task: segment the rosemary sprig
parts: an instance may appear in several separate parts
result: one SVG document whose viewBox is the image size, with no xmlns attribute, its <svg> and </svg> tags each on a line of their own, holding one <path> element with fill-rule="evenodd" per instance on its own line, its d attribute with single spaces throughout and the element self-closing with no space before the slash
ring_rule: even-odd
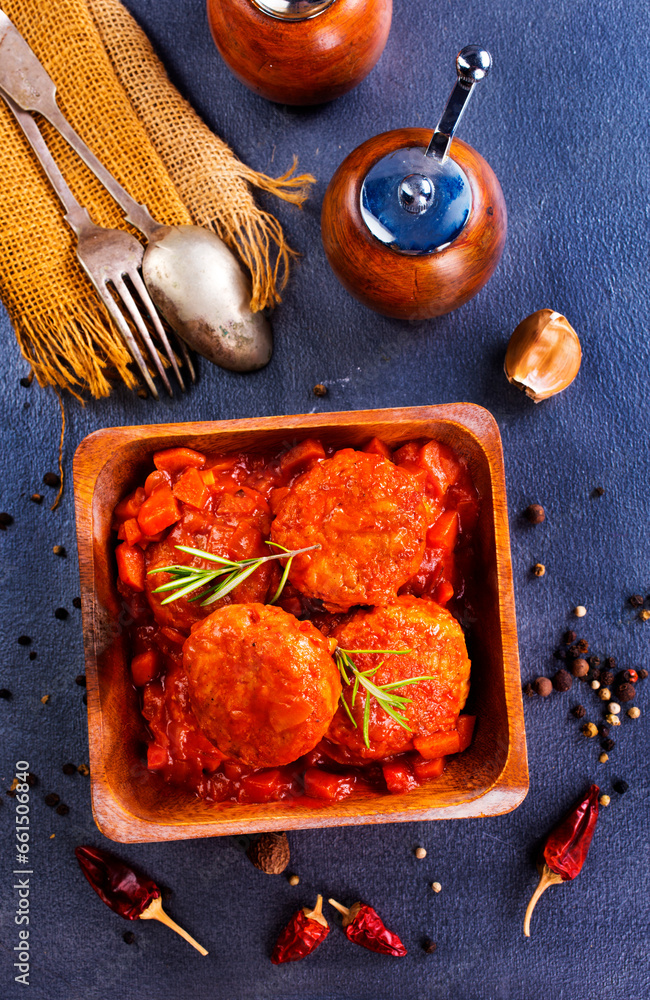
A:
<svg viewBox="0 0 650 1000">
<path fill-rule="evenodd" d="M 393 693 L 396 688 L 434 678 L 428 675 L 400 680 L 383 685 L 377 685 L 371 679 L 383 665 L 384 660 L 376 667 L 360 672 L 351 657 L 357 654 L 379 654 L 402 655 L 413 653 L 411 649 L 397 650 L 375 649 L 351 650 L 338 647 L 333 655 L 345 685 L 352 685 L 350 704 L 354 708 L 360 685 L 366 689 L 366 696 L 363 715 L 363 735 L 365 745 L 370 748 L 369 732 L 370 710 L 370 698 L 374 697 L 382 709 L 405 729 L 412 731 L 405 716 L 401 713 L 406 705 L 413 700 Z M 342 691 L 340 701 L 355 729 L 358 727 Z"/>
<path fill-rule="evenodd" d="M 236 561 L 227 559 L 200 549 L 179 545 L 174 546 L 180 551 L 217 564 L 218 568 L 211 570 L 179 564 L 159 568 L 149 571 L 148 575 L 165 572 L 169 573 L 173 576 L 172 580 L 155 589 L 152 593 L 174 592 L 160 602 L 163 606 L 199 590 L 189 601 L 201 601 L 201 607 L 210 605 L 228 594 L 253 573 L 263 564 L 273 560 L 288 559 L 278 587 L 269 604 L 274 604 L 279 599 L 286 583 L 293 558 L 297 555 L 319 548 L 318 544 L 309 547 L 291 551 L 271 541 L 267 543 L 283 550 L 268 556 Z M 204 587 L 210 588 L 204 591 Z"/>
</svg>

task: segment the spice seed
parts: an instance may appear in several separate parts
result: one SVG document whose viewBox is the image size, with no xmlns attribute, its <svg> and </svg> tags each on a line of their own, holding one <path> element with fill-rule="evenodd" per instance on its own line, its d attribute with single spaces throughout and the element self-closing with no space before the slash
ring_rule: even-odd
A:
<svg viewBox="0 0 650 1000">
<path fill-rule="evenodd" d="M 417 859 L 423 859 L 427 857 L 427 852 L 425 848 L 421 847 L 417 847 L 414 852 Z"/>
<path fill-rule="evenodd" d="M 78 765 L 77 772 L 84 776 L 88 776 L 90 772 L 89 771 L 89 766 L 84 763 Z"/>
<path fill-rule="evenodd" d="M 83 687 L 86 687 L 86 678 L 85 674 L 81 674 L 76 676 L 75 681 L 76 684 Z"/>
<path fill-rule="evenodd" d="M 76 766 L 72 763 L 67 763 L 62 766 L 62 772 L 66 775 L 70 775 L 75 774 L 77 770 Z"/>
<path fill-rule="evenodd" d="M 324 384 L 321 383 L 314 385 L 313 390 L 314 395 L 318 397 L 323 397 L 327 395 L 328 391 L 327 387 Z"/>
<path fill-rule="evenodd" d="M 438 882 L 433 882 L 431 886 L 433 892 L 437 894 L 441 892 L 442 888 L 441 884 Z"/>
<path fill-rule="evenodd" d="M 56 808 L 56 814 L 63 816 L 69 814 L 69 807 L 64 803 L 60 803 Z"/>
<path fill-rule="evenodd" d="M 6 512 L 0 512 L 0 530 L 4 530 L 14 522 L 13 516 Z"/>
<path fill-rule="evenodd" d="M 627 715 L 632 719 L 638 719 L 642 713 L 638 707 L 634 706 L 627 711 Z"/>
<path fill-rule="evenodd" d="M 69 612 L 64 608 L 60 607 L 60 608 L 55 609 L 54 615 L 56 619 L 61 621 L 66 620 L 69 616 Z"/>
<path fill-rule="evenodd" d="M 576 617 L 581 618 L 587 615 L 587 609 L 583 606 L 576 606 L 573 611 L 573 613 Z"/>
<path fill-rule="evenodd" d="M 636 695 L 636 690 L 633 684 L 629 683 L 623 683 L 617 687 L 617 696 L 620 702 L 624 702 L 633 701 Z"/>
<path fill-rule="evenodd" d="M 583 658 L 578 658 L 573 661 L 571 668 L 572 675 L 579 678 L 586 677 L 589 671 L 589 663 Z"/>
<path fill-rule="evenodd" d="M 30 637 L 25 635 L 20 635 L 17 640 L 18 644 L 23 645 L 21 646 L 26 646 L 30 645 L 32 641 Z"/>
<path fill-rule="evenodd" d="M 625 794 L 629 789 L 628 783 L 623 780 L 618 781 L 614 782 L 613 787 L 616 792 L 620 794 Z"/>
<path fill-rule="evenodd" d="M 545 510 L 540 504 L 531 504 L 523 512 L 525 518 L 532 524 L 536 524 L 543 523 L 545 519 Z"/>
<path fill-rule="evenodd" d="M 607 687 L 603 687 L 599 692 L 599 698 L 603 701 L 609 701 L 611 698 L 611 690 Z"/>
<path fill-rule="evenodd" d="M 638 673 L 638 677 L 640 680 L 644 680 L 648 678 L 648 671 L 645 669 L 641 669 L 636 673 Z"/>
<path fill-rule="evenodd" d="M 549 678 L 543 677 L 538 677 L 534 683 L 535 690 L 539 696 L 546 697 L 552 693 L 553 686 Z"/>
<path fill-rule="evenodd" d="M 293 874 L 289 876 L 288 881 L 291 886 L 295 886 L 299 884 L 300 880 L 299 876 L 295 874 Z"/>
<path fill-rule="evenodd" d="M 642 610 L 639 614 L 639 619 L 644 622 L 649 620 L 650 618 L 650 610 Z"/>
<path fill-rule="evenodd" d="M 11 699 L 12 695 L 11 691 L 3 687 L 0 691 L 0 699 L 7 700 L 7 701 Z"/>
<path fill-rule="evenodd" d="M 607 753 L 604 752 L 600 754 L 598 759 L 600 763 L 604 763 L 608 761 L 609 757 Z"/>
<path fill-rule="evenodd" d="M 573 679 L 567 670 L 561 669 L 554 676 L 553 681 L 553 685 L 557 691 L 563 693 L 567 691 L 572 687 Z"/>
<path fill-rule="evenodd" d="M 536 563 L 532 568 L 532 572 L 534 576 L 538 577 L 542 577 L 546 574 L 546 569 L 544 565 L 540 563 Z"/>
<path fill-rule="evenodd" d="M 37 659 L 37 652 L 35 651 L 30 651 L 29 656 L 29 660 L 33 661 L 33 660 Z"/>
<path fill-rule="evenodd" d="M 596 680 L 593 680 L 590 685 L 593 690 L 598 690 L 601 686 L 600 681 Z"/>
<path fill-rule="evenodd" d="M 634 608 L 642 608 L 644 603 L 644 599 L 642 595 L 633 595 L 628 598 L 629 604 Z"/>
<path fill-rule="evenodd" d="M 563 638 L 563 642 L 567 645 L 572 644 L 576 640 L 577 636 L 576 631 L 569 630 L 564 633 Z"/>
<path fill-rule="evenodd" d="M 55 793 L 49 793 L 44 797 L 44 801 L 47 806 L 52 807 L 56 806 L 60 801 L 60 797 Z"/>
<path fill-rule="evenodd" d="M 616 715 L 620 714 L 621 709 L 620 705 L 612 701 L 608 706 L 609 712 Z"/>
<path fill-rule="evenodd" d="M 610 738 L 606 738 L 601 740 L 601 744 L 602 748 L 606 751 L 610 751 L 614 749 L 615 745 L 615 741 Z"/>
<path fill-rule="evenodd" d="M 527 697 L 531 697 L 535 694 L 535 690 L 531 683 L 527 683 L 523 688 L 523 692 Z"/>
<path fill-rule="evenodd" d="M 40 700 L 42 704 L 46 705 L 49 701 L 51 696 L 49 694 L 45 694 L 47 695 L 42 696 Z"/>
<path fill-rule="evenodd" d="M 53 554 L 62 558 L 66 558 L 66 550 L 64 546 L 58 544 L 53 546 Z"/>
<path fill-rule="evenodd" d="M 49 487 L 58 489 L 61 484 L 60 477 L 56 473 L 48 472 L 43 475 L 43 484 Z"/>
<path fill-rule="evenodd" d="M 579 704 L 570 709 L 575 718 L 579 719 L 584 717 L 586 714 L 586 710 L 584 706 Z"/>
<path fill-rule="evenodd" d="M 598 733 L 597 727 L 594 723 L 590 722 L 585 724 L 582 728 L 582 733 L 589 738 L 595 737 Z"/>
<path fill-rule="evenodd" d="M 422 944 L 423 949 L 427 954 L 431 954 L 435 952 L 437 948 L 437 944 L 430 939 L 429 938 L 425 938 Z"/>
<path fill-rule="evenodd" d="M 620 726 L 621 722 L 617 715 L 610 714 L 606 714 L 606 720 L 610 725 L 615 726 Z"/>
<path fill-rule="evenodd" d="M 605 492 L 604 488 L 599 486 L 600 487 L 595 487 L 593 491 L 592 492 L 592 497 L 595 498 L 599 498 L 603 496 Z"/>
<path fill-rule="evenodd" d="M 41 494 L 35 493 L 30 496 L 30 500 L 35 503 L 37 504 L 41 504 L 43 500 L 43 496 Z"/>
<path fill-rule="evenodd" d="M 72 601 L 73 607 L 77 609 L 81 609 L 82 605 L 81 598 L 77 596 L 78 597 L 74 597 Z"/>
<path fill-rule="evenodd" d="M 638 675 L 636 670 L 632 669 L 628 669 L 623 672 L 623 681 L 627 683 L 634 684 L 639 680 Z"/>
<path fill-rule="evenodd" d="M 614 672 L 610 668 L 605 670 L 601 671 L 600 679 L 601 683 L 604 687 L 610 687 L 614 680 Z"/>
<path fill-rule="evenodd" d="M 605 807 L 609 806 L 609 805 L 611 801 L 610 796 L 604 794 L 599 797 L 599 802 L 601 806 Z"/>
<path fill-rule="evenodd" d="M 136 939 L 135 934 L 131 931 L 125 931 L 122 936 L 124 941 L 128 946 L 134 943 Z"/>
</svg>

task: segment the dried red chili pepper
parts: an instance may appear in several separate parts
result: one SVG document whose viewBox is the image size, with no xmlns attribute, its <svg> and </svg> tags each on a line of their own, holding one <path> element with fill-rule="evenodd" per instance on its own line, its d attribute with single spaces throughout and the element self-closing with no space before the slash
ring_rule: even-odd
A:
<svg viewBox="0 0 650 1000">
<path fill-rule="evenodd" d="M 407 954 L 407 950 L 397 934 L 388 930 L 379 916 L 373 908 L 366 904 L 358 902 L 348 909 L 330 898 L 328 902 L 343 914 L 342 926 L 349 940 L 371 951 L 396 957 L 402 957 Z"/>
<path fill-rule="evenodd" d="M 536 903 L 549 886 L 572 880 L 579 874 L 587 857 L 599 811 L 598 797 L 600 789 L 595 785 L 591 785 L 589 791 L 551 832 L 546 839 L 538 864 L 541 877 L 527 908 L 524 921 L 524 935 L 530 937 L 530 918 Z"/>
<path fill-rule="evenodd" d="M 273 964 L 281 964 L 286 962 L 299 960 L 310 954 L 322 943 L 329 933 L 329 926 L 322 912 L 323 897 L 319 894 L 317 898 L 316 906 L 311 910 L 306 907 L 300 910 L 294 915 L 278 937 L 271 959 Z"/>
<path fill-rule="evenodd" d="M 130 867 L 110 853 L 93 847 L 80 846 L 74 849 L 78 862 L 87 880 L 106 905 L 125 919 L 155 919 L 165 924 L 185 939 L 203 955 L 209 953 L 170 918 L 162 909 L 160 888 L 153 881 Z"/>
</svg>

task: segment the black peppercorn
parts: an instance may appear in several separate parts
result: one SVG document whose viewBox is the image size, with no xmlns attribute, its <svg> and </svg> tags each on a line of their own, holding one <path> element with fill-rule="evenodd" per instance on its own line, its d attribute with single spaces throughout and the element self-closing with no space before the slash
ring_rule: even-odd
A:
<svg viewBox="0 0 650 1000">
<path fill-rule="evenodd" d="M 606 751 L 610 751 L 614 748 L 615 744 L 614 740 L 610 738 L 605 738 L 601 740 L 601 744 L 602 748 Z"/>
<path fill-rule="evenodd" d="M 613 671 L 609 670 L 603 670 L 600 674 L 600 681 L 602 687 L 609 687 L 613 684 L 614 680 L 614 675 Z"/>
<path fill-rule="evenodd" d="M 21 377 L 19 381 L 21 386 L 28 389 L 31 385 L 33 380 L 33 372 L 31 376 Z"/>
<path fill-rule="evenodd" d="M 86 678 L 85 674 L 81 674 L 76 676 L 75 681 L 76 684 L 83 687 L 86 687 Z"/>
<path fill-rule="evenodd" d="M 565 660 L 567 657 L 567 651 L 560 648 L 553 653 L 554 657 L 559 660 Z"/>
<path fill-rule="evenodd" d="M 563 642 L 567 645 L 569 645 L 575 641 L 577 637 L 576 631 L 569 630 L 564 633 L 563 638 Z"/>
<path fill-rule="evenodd" d="M 30 637 L 25 635 L 20 635 L 17 640 L 18 644 L 23 645 L 21 646 L 26 646 L 30 645 L 32 641 Z"/>
<path fill-rule="evenodd" d="M 538 524 L 544 522 L 545 518 L 545 512 L 543 507 L 538 504 L 531 504 L 523 512 L 525 518 L 532 524 Z"/>
<path fill-rule="evenodd" d="M 558 692 L 566 692 L 572 687 L 573 679 L 571 675 L 565 670 L 561 668 L 555 675 L 553 679 L 553 685 Z"/>
<path fill-rule="evenodd" d="M 434 953 L 437 948 L 437 944 L 430 939 L 429 938 L 425 938 L 422 943 L 422 947 L 425 953 L 430 954 Z"/>
<path fill-rule="evenodd" d="M 617 665 L 615 657 L 607 657 L 605 660 L 605 668 L 608 670 L 615 671 Z"/>
<path fill-rule="evenodd" d="M 35 503 L 40 505 L 41 504 L 43 500 L 43 496 L 41 494 L 35 493 L 30 496 L 30 500 Z"/>
<path fill-rule="evenodd" d="M 73 598 L 72 603 L 74 608 L 79 609 L 82 607 L 81 598 L 77 596 Z"/>
<path fill-rule="evenodd" d="M 30 651 L 29 656 L 29 660 L 33 661 L 37 659 L 37 652 L 35 651 Z"/>
<path fill-rule="evenodd" d="M 629 683 L 624 683 L 617 686 L 616 693 L 619 701 L 625 703 L 631 701 L 633 701 L 636 695 L 636 691 L 634 685 Z"/>
<path fill-rule="evenodd" d="M 135 934 L 131 931 L 126 931 L 123 935 L 123 940 L 126 944 L 130 945 L 134 943 L 136 939 Z"/>
<path fill-rule="evenodd" d="M 60 801 L 60 797 L 55 793 L 48 793 L 44 798 L 45 804 L 50 807 L 54 807 L 58 805 Z"/>
<path fill-rule="evenodd" d="M 321 383 L 314 385 L 313 390 L 314 395 L 318 397 L 323 397 L 327 395 L 328 391 L 327 387 L 324 384 Z"/>
<path fill-rule="evenodd" d="M 6 700 L 10 700 L 12 698 L 12 694 L 10 690 L 3 688 L 1 689 L 0 690 L 0 699 Z"/>
<path fill-rule="evenodd" d="M 65 816 L 70 812 L 69 807 L 64 803 L 60 803 L 56 808 L 56 812 L 58 815 Z"/>
<path fill-rule="evenodd" d="M 58 489 L 61 485 L 61 481 L 59 475 L 51 472 L 44 473 L 43 480 L 42 480 L 45 485 L 49 487 Z"/>
<path fill-rule="evenodd" d="M 54 614 L 55 618 L 62 621 L 67 619 L 69 616 L 69 612 L 64 608 L 60 607 L 55 610 Z"/>
<path fill-rule="evenodd" d="M 532 683 L 527 683 L 523 689 L 523 693 L 528 697 L 534 696 L 535 692 Z"/>
<path fill-rule="evenodd" d="M 66 558 L 67 553 L 65 547 L 57 544 L 57 545 L 53 546 L 53 554 L 61 558 Z"/>
<path fill-rule="evenodd" d="M 634 608 L 639 608 L 643 607 L 644 601 L 643 596 L 636 594 L 638 595 L 633 595 L 629 597 L 628 601 L 630 605 Z"/>
<path fill-rule="evenodd" d="M 4 530 L 14 522 L 14 518 L 9 513 L 5 512 L 0 512 L 0 530 Z"/>
<path fill-rule="evenodd" d="M 648 678 L 648 671 L 642 668 L 637 671 L 638 677 L 640 680 L 644 680 Z"/>
<path fill-rule="evenodd" d="M 67 775 L 71 775 L 76 773 L 76 766 L 72 763 L 67 763 L 62 766 L 62 770 L 63 774 Z"/>
<path fill-rule="evenodd" d="M 584 706 L 579 704 L 570 709 L 575 718 L 579 719 L 583 718 L 586 714 L 586 710 Z"/>
<path fill-rule="evenodd" d="M 593 655 L 587 658 L 591 668 L 595 670 L 600 666 L 601 662 L 600 657 L 596 656 L 597 655 Z"/>
<path fill-rule="evenodd" d="M 603 496 L 605 492 L 604 488 L 599 486 L 600 487 L 595 487 L 591 494 L 593 498 L 599 498 Z"/>
<path fill-rule="evenodd" d="M 601 736 L 606 738 L 610 736 L 611 730 L 610 726 L 605 723 L 599 723 L 598 730 Z"/>
<path fill-rule="evenodd" d="M 623 780 L 619 780 L 615 782 L 614 781 L 613 786 L 614 790 L 620 794 L 624 794 L 628 791 L 629 787 L 628 783 Z"/>
</svg>

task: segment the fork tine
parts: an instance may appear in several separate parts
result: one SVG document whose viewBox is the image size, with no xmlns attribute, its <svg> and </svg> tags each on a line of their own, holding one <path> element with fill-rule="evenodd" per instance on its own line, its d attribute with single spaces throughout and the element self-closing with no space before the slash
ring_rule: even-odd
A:
<svg viewBox="0 0 650 1000">
<path fill-rule="evenodd" d="M 192 383 L 196 383 L 196 374 L 187 345 L 179 335 L 175 335 L 175 342 L 178 346 L 183 356 L 184 362 L 187 369 Z"/>
<path fill-rule="evenodd" d="M 112 277 L 112 283 L 115 290 L 126 307 L 142 338 L 149 352 L 151 358 L 170 396 L 173 396 L 173 391 L 157 351 L 144 322 L 142 315 L 129 290 L 121 277 L 116 275 Z"/>
<path fill-rule="evenodd" d="M 164 349 L 166 355 L 172 367 L 182 391 L 185 392 L 185 385 L 177 364 L 174 354 L 156 308 L 140 275 L 139 271 L 132 270 L 127 273 L 131 281 L 148 313 Z"/>
<path fill-rule="evenodd" d="M 140 350 L 125 319 L 105 285 L 95 280 L 93 276 L 84 268 L 116 326 L 117 326 L 125 341 L 153 397 L 159 400 L 159 395 Z"/>
</svg>

